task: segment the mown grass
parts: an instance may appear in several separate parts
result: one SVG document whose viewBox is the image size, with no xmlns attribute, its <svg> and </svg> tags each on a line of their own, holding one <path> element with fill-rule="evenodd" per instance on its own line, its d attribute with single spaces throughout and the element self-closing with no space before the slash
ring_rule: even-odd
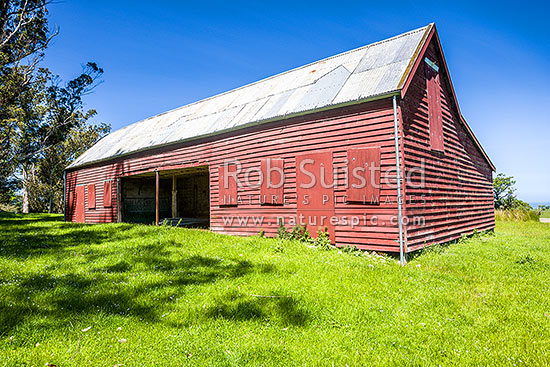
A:
<svg viewBox="0 0 550 367">
<path fill-rule="evenodd" d="M 34 215 L 27 216 L 5 215 L 0 218 L 0 365 L 44 366 L 51 363 L 58 366 L 293 365 L 496 365 L 546 365 L 550 359 L 550 225 L 533 222 L 498 222 L 495 235 L 479 235 L 446 247 L 437 246 L 412 259 L 406 267 L 400 267 L 395 259 L 311 248 L 302 243 L 255 237 L 243 238 L 219 235 L 203 231 L 122 224 L 104 225 L 63 224 L 58 216 Z"/>
</svg>

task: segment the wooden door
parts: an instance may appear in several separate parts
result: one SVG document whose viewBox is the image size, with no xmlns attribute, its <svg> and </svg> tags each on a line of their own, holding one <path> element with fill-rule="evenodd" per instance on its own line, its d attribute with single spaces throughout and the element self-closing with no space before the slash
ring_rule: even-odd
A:
<svg viewBox="0 0 550 367">
<path fill-rule="evenodd" d="M 297 197 L 297 224 L 306 224 L 308 230 L 313 237 L 316 237 L 319 229 L 328 231 L 332 243 L 335 243 L 335 229 L 331 221 L 334 214 L 334 202 L 333 169 L 332 152 L 328 151 L 324 152 L 304 154 L 296 156 L 296 175 Z"/>
<path fill-rule="evenodd" d="M 76 187 L 76 193 L 75 191 L 76 196 L 75 215 L 75 221 L 80 223 L 84 223 L 85 221 L 85 187 L 86 186 L 82 185 Z"/>
</svg>

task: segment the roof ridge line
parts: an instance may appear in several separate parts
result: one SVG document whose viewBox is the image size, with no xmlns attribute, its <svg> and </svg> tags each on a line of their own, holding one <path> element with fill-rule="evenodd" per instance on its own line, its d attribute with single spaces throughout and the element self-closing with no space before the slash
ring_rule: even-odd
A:
<svg viewBox="0 0 550 367">
<path fill-rule="evenodd" d="M 309 63 L 289 70 L 284 71 L 268 77 L 258 80 L 224 92 L 207 97 L 185 105 L 178 107 L 172 109 L 137 121 L 115 131 L 119 131 L 128 127 L 148 120 L 157 117 L 174 112 L 181 109 L 222 96 L 235 91 L 275 78 L 306 67 L 349 54 L 364 49 L 395 40 L 396 39 L 404 37 L 413 33 L 422 31 L 429 27 L 432 23 L 425 26 L 378 41 L 350 50 L 315 61 Z"/>
</svg>

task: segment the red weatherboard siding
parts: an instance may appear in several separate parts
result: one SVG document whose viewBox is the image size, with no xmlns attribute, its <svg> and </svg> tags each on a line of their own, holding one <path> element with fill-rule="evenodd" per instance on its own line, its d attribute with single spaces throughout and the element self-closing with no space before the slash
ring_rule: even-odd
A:
<svg viewBox="0 0 550 367">
<path fill-rule="evenodd" d="M 112 207 L 105 207 L 104 200 L 104 180 L 100 177 L 115 177 L 111 174 L 107 175 L 102 173 L 99 173 L 92 177 L 85 177 L 90 173 L 94 174 L 92 171 L 81 170 L 77 171 L 67 172 L 66 182 L 67 198 L 66 221 L 76 221 L 76 201 L 73 193 L 77 185 L 88 185 L 95 184 L 95 208 L 90 208 L 89 197 L 86 195 L 85 206 L 85 222 L 90 223 L 108 223 L 116 221 L 117 214 L 116 201 L 112 201 Z M 116 190 L 116 185 L 113 185 L 113 195 Z"/>
<path fill-rule="evenodd" d="M 348 156 L 357 156 L 359 164 L 364 165 L 364 160 L 377 160 L 379 148 L 381 173 L 380 204 L 375 205 L 358 202 L 342 203 L 347 194 L 363 195 L 347 188 L 342 173 L 336 179 L 334 213 L 337 217 L 358 216 L 362 220 L 358 226 L 337 225 L 333 231 L 337 245 L 355 245 L 363 249 L 398 252 L 398 226 L 389 221 L 397 216 L 397 193 L 395 187 L 390 187 L 384 179 L 384 172 L 391 171 L 395 180 L 395 150 L 392 99 L 380 100 L 331 110 L 248 128 L 229 133 L 138 153 L 67 172 L 67 220 L 75 220 L 75 185 L 96 184 L 96 208 L 90 210 L 86 203 L 85 220 L 91 223 L 116 222 L 119 202 L 117 178 L 141 173 L 199 166 L 209 166 L 210 186 L 210 224 L 213 231 L 237 235 L 254 235 L 262 229 L 269 235 L 276 235 L 276 217 L 294 218 L 299 210 L 296 200 L 296 157 L 304 154 L 327 153 L 324 158 L 332 156 L 332 164 L 340 174 L 345 170 Z M 403 195 L 403 213 L 410 223 L 404 226 L 406 251 L 410 252 L 429 244 L 449 241 L 476 230 L 494 229 L 494 215 L 492 189 L 492 168 L 466 127 L 461 123 L 440 54 L 436 52 L 437 42 L 431 40 L 414 75 L 406 84 L 404 99 L 398 102 L 398 115 L 400 136 L 400 165 L 403 177 L 413 173 L 411 181 L 404 180 Z M 425 55 L 440 66 L 441 106 L 443 129 L 443 151 L 435 151 L 430 145 L 427 84 L 424 59 Z M 240 187 L 236 190 L 243 201 L 237 205 L 219 206 L 219 170 L 225 161 L 239 160 L 243 170 L 253 168 L 258 170 L 249 177 L 256 187 Z M 276 164 L 283 167 L 286 178 L 283 192 L 287 199 L 286 205 L 261 205 L 259 201 L 261 190 L 258 173 L 262 168 L 262 161 L 270 158 L 283 159 Z M 271 222 L 258 225 L 223 224 L 222 216 L 236 216 L 247 217 L 264 216 Z M 414 188 L 420 179 L 419 172 L 414 173 L 424 160 L 425 187 Z M 113 180 L 111 186 L 111 206 L 105 205 L 104 194 L 107 180 Z M 363 223 L 365 219 L 376 215 L 378 224 Z M 425 218 L 425 225 L 416 225 L 413 221 L 414 217 Z M 248 202 L 249 194 L 255 199 L 251 206 Z M 239 177 L 242 181 L 245 175 L 242 171 Z M 230 193 L 235 187 L 227 187 Z M 369 195 L 372 189 L 364 190 Z"/>
<path fill-rule="evenodd" d="M 103 204 L 103 182 L 123 176 L 163 169 L 210 165 L 211 229 L 217 232 L 244 235 L 257 234 L 261 228 L 269 235 L 276 235 L 276 224 L 257 226 L 224 226 L 222 215 L 258 216 L 262 215 L 291 217 L 296 215 L 296 155 L 312 152 L 332 151 L 334 167 L 343 171 L 348 148 L 380 147 L 382 172 L 395 166 L 395 158 L 393 134 L 393 113 L 391 99 L 386 99 L 312 114 L 283 121 L 271 123 L 209 138 L 135 154 L 67 172 L 67 193 L 73 192 L 75 184 L 97 184 L 96 210 L 86 209 L 86 221 L 92 223 L 117 221 L 117 184 L 112 185 L 112 206 L 107 208 Z M 257 200 L 261 188 L 239 188 L 239 195 L 244 198 L 244 204 L 223 207 L 218 206 L 218 168 L 227 159 L 239 159 L 244 167 L 260 167 L 262 158 L 283 158 L 286 179 L 284 190 L 289 199 L 286 205 L 260 205 Z M 398 251 L 398 228 L 388 222 L 397 213 L 396 190 L 383 184 L 380 191 L 381 205 L 367 205 L 359 203 L 347 204 L 342 203 L 346 190 L 342 183 L 335 190 L 336 202 L 334 211 L 336 215 L 378 216 L 379 225 L 337 226 L 335 235 L 338 245 L 350 244 L 373 250 Z M 247 202 L 247 195 L 254 195 L 255 200 L 251 206 Z M 74 220 L 72 211 L 68 210 L 67 220 Z M 387 196 L 392 203 L 383 203 Z M 250 179 L 259 180 L 257 174 Z"/>
<path fill-rule="evenodd" d="M 443 120 L 444 152 L 436 152 L 430 148 L 430 137 L 428 117 L 428 101 L 426 77 L 423 60 L 414 76 L 401 105 L 401 111 L 403 116 L 404 140 L 402 144 L 405 173 L 420 165 L 421 159 L 425 161 L 426 188 L 414 188 L 408 183 L 405 188 L 406 201 L 404 206 L 406 215 L 410 218 L 414 216 L 422 216 L 426 218 L 426 226 L 405 225 L 408 251 L 413 251 L 427 244 L 444 242 L 455 239 L 466 233 L 471 233 L 475 230 L 486 230 L 494 228 L 494 214 L 492 184 L 492 169 L 461 123 L 450 90 L 446 81 L 447 76 L 441 62 L 436 43 L 432 40 L 425 55 L 440 66 L 440 77 Z M 426 202 L 422 204 L 421 194 L 425 195 Z M 411 195 L 418 198 L 410 202 Z"/>
</svg>

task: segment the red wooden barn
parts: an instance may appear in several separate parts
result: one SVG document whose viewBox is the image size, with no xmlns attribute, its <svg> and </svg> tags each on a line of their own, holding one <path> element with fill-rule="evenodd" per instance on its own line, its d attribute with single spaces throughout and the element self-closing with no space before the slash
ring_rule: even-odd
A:
<svg viewBox="0 0 550 367">
<path fill-rule="evenodd" d="M 201 101 L 140 121 L 112 133 L 102 139 L 66 169 L 66 220 L 85 223 L 124 222 L 158 223 L 164 219 L 184 225 L 207 227 L 216 232 L 238 235 L 254 235 L 262 230 L 273 236 L 281 224 L 288 227 L 304 223 L 312 234 L 325 229 L 337 245 L 352 245 L 371 250 L 411 252 L 429 244 L 446 242 L 477 230 L 488 230 L 494 227 L 492 184 L 493 165 L 461 114 L 435 27 L 431 25 L 306 65 Z"/>
</svg>

